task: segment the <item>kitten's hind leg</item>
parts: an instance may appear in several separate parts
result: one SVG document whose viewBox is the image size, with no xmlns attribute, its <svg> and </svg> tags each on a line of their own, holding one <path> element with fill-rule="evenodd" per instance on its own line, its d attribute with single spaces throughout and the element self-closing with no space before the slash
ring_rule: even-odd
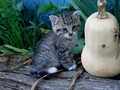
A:
<svg viewBox="0 0 120 90">
<path fill-rule="evenodd" d="M 33 75 L 35 78 L 39 78 L 42 77 L 47 74 L 51 74 L 56 72 L 58 69 L 55 67 L 49 67 L 49 68 L 43 71 L 38 70 L 34 69 L 33 68 L 30 72 L 32 76 Z"/>
<path fill-rule="evenodd" d="M 36 77 L 34 78 L 39 78 L 45 76 L 43 75 L 49 74 L 47 72 L 34 69 L 33 68 L 30 72 L 32 76 Z"/>
</svg>

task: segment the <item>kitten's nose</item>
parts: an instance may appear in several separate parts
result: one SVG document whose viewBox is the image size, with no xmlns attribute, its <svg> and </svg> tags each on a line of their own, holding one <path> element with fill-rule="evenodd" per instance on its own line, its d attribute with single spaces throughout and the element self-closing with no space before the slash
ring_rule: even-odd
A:
<svg viewBox="0 0 120 90">
<path fill-rule="evenodd" d="M 72 34 L 74 33 L 69 33 L 70 36 L 74 35 Z"/>
</svg>

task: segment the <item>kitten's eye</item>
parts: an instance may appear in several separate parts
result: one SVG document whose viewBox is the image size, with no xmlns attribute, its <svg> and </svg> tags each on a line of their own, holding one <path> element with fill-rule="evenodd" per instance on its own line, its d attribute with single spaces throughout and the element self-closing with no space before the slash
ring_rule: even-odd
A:
<svg viewBox="0 0 120 90">
<path fill-rule="evenodd" d="M 63 31 L 67 32 L 67 29 L 65 28 L 63 28 Z"/>
<path fill-rule="evenodd" d="M 76 28 L 76 25 L 75 25 L 71 28 L 74 29 Z"/>
<path fill-rule="evenodd" d="M 58 29 L 56 31 L 58 32 L 62 29 Z"/>
<path fill-rule="evenodd" d="M 76 26 L 75 24 L 72 28 L 73 31 L 76 31 L 76 28 L 75 30 Z"/>
</svg>

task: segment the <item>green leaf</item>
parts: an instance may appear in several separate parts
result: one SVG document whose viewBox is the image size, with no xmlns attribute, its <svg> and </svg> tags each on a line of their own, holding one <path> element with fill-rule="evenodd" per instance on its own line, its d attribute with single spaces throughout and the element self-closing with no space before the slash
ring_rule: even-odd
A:
<svg viewBox="0 0 120 90">
<path fill-rule="evenodd" d="M 23 55 L 30 54 L 30 51 L 29 50 L 21 49 L 14 47 L 10 45 L 5 45 L 3 46 L 14 51 L 15 52 L 21 53 Z"/>
<path fill-rule="evenodd" d="M 48 11 L 47 12 L 53 9 L 53 5 L 51 4 L 45 4 L 41 6 L 37 11 L 37 15 L 38 15 L 44 11 Z"/>
<path fill-rule="evenodd" d="M 12 52 L 2 46 L 0 46 L 0 52 L 5 53 Z"/>
<path fill-rule="evenodd" d="M 89 9 L 93 14 L 93 12 L 97 12 L 98 10 L 97 9 L 97 5 L 96 7 L 97 3 L 98 2 L 94 3 L 93 0 L 82 0 L 82 1 L 87 8 L 89 8 Z M 97 1 L 98 0 L 96 0 L 96 1 Z"/>
<path fill-rule="evenodd" d="M 69 3 L 77 10 L 81 9 L 79 8 L 78 6 L 78 4 L 77 6 L 74 0 L 68 0 Z M 82 10 L 80 12 L 81 17 L 86 21 L 87 19 L 87 17 Z"/>
<path fill-rule="evenodd" d="M 19 12 L 23 10 L 23 2 L 19 2 L 18 4 L 17 2 L 16 8 Z"/>
<path fill-rule="evenodd" d="M 0 25 L 0 28 L 4 30 L 6 30 L 6 28 L 4 26 Z"/>
<path fill-rule="evenodd" d="M 77 44 L 78 45 L 74 47 L 72 53 L 75 54 L 76 54 L 82 51 L 84 46 L 83 41 L 82 43 L 80 39 Z"/>
<path fill-rule="evenodd" d="M 10 0 L 0 0 L 0 8 L 4 8 L 4 9 L 9 7 L 10 2 L 8 1 Z"/>
<path fill-rule="evenodd" d="M 97 1 L 99 0 L 91 0 L 93 6 L 98 10 Z"/>
<path fill-rule="evenodd" d="M 75 0 L 77 5 L 80 6 L 78 7 L 84 11 L 87 16 L 88 14 L 88 16 L 92 14 L 92 11 L 87 7 L 86 7 L 84 3 L 77 0 Z"/>
<path fill-rule="evenodd" d="M 12 0 L 12 5 L 16 5 L 16 0 Z"/>
</svg>

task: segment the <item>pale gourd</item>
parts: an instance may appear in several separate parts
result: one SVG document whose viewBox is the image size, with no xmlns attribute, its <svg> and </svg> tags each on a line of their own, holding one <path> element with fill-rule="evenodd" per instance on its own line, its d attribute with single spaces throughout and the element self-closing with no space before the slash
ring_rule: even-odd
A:
<svg viewBox="0 0 120 90">
<path fill-rule="evenodd" d="M 105 12 L 106 0 L 98 0 L 98 12 L 92 14 L 87 20 L 85 26 L 85 47 L 84 47 L 82 52 L 81 59 L 83 66 L 87 72 L 95 76 L 102 77 L 112 77 L 120 74 L 120 48 L 119 29 L 119 25 L 115 17 L 111 14 L 107 12 Z"/>
</svg>

